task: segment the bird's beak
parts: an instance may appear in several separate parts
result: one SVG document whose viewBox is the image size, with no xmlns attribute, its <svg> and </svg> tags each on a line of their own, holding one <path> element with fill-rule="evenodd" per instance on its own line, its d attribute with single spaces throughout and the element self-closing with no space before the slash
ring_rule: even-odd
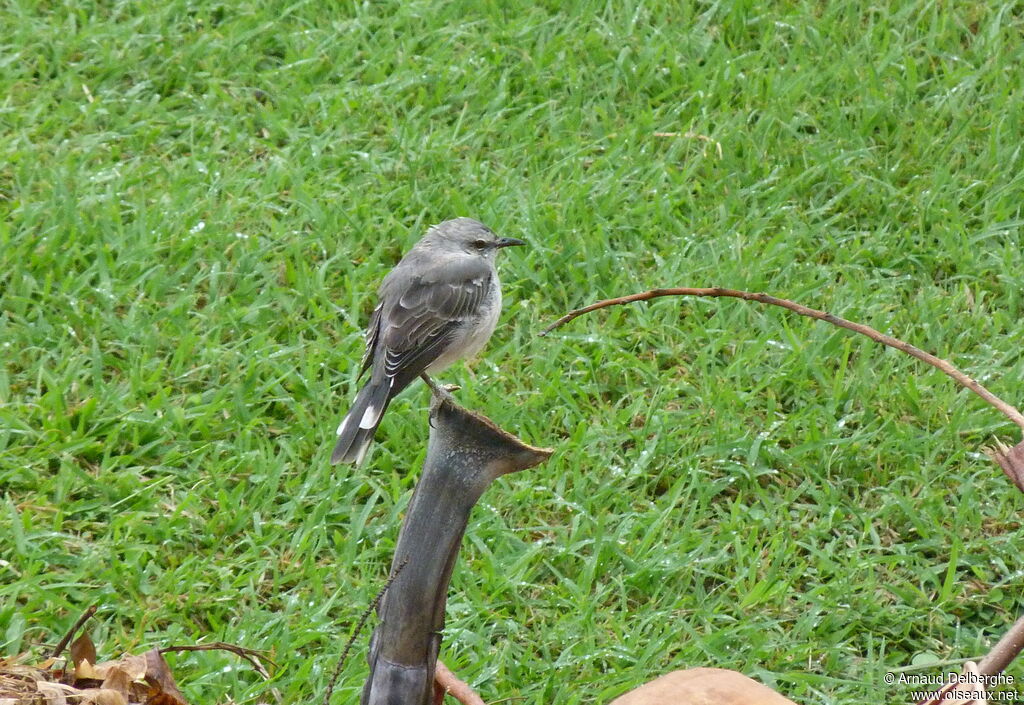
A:
<svg viewBox="0 0 1024 705">
<path fill-rule="evenodd" d="M 516 238 L 506 237 L 498 240 L 495 244 L 495 248 L 502 248 L 512 246 L 523 246 L 527 244 L 525 241 Z"/>
</svg>

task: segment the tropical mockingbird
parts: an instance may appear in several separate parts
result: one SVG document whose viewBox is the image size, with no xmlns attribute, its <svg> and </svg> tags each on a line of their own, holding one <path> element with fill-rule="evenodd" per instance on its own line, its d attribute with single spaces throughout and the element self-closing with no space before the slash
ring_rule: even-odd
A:
<svg viewBox="0 0 1024 705">
<path fill-rule="evenodd" d="M 471 357 L 480 351 L 493 333 L 500 314 L 502 298 L 495 262 L 498 249 L 526 243 L 514 238 L 500 238 L 481 222 L 468 218 L 456 218 L 432 227 L 387 275 L 378 289 L 378 304 L 371 316 L 366 335 L 366 350 L 359 376 L 370 370 L 370 375 L 337 430 L 338 439 L 331 458 L 332 465 L 341 462 L 362 463 L 386 408 L 395 396 L 419 376 L 437 373 L 459 360 Z"/>
</svg>

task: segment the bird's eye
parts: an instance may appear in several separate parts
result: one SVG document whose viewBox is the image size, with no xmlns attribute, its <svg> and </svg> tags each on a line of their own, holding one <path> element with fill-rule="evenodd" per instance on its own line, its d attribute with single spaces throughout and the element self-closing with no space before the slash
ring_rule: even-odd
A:
<svg viewBox="0 0 1024 705">
<path fill-rule="evenodd" d="M 471 243 L 475 249 L 482 250 L 486 248 L 488 243 L 484 239 L 479 239 Z"/>
</svg>

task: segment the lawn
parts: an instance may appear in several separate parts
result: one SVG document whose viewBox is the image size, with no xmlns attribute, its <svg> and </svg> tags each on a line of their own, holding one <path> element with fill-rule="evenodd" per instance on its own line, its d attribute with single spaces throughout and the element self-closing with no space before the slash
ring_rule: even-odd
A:
<svg viewBox="0 0 1024 705">
<path fill-rule="evenodd" d="M 1016 427 L 940 373 L 858 336 L 775 309 L 733 300 L 664 299 L 594 313 L 542 338 L 537 333 L 570 307 L 658 286 L 720 286 L 768 292 L 863 322 L 949 359 L 1013 404 L 1024 404 L 1024 88 L 1024 11 L 1018 3 L 625 2 L 253 2 L 13 0 L 0 9 L 0 652 L 43 654 L 89 604 L 101 605 L 90 632 L 106 658 L 159 645 L 221 640 L 270 651 L 279 666 L 270 685 L 230 654 L 203 652 L 168 657 L 192 702 L 283 702 L 318 702 L 350 629 L 386 577 L 398 527 L 425 452 L 427 391 L 417 383 L 392 405 L 364 468 L 328 465 L 335 429 L 353 392 L 375 285 L 431 223 L 464 214 L 531 244 L 502 254 L 505 313 L 483 358 L 441 376 L 462 386 L 457 397 L 531 443 L 558 449 L 551 462 L 494 484 L 475 511 L 452 582 L 442 658 L 490 702 L 597 704 L 670 669 L 709 664 L 743 671 L 806 705 L 900 702 L 905 692 L 882 684 L 884 672 L 924 661 L 980 656 L 1024 609 L 1021 507 L 1024 500 L 981 451 L 995 437 L 1016 443 Z M 366 632 L 345 667 L 334 702 L 354 702 L 365 677 Z"/>
</svg>

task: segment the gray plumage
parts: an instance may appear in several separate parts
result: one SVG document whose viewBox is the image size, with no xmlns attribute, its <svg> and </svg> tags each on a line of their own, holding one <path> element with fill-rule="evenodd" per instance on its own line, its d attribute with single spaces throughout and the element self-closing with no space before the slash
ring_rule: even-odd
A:
<svg viewBox="0 0 1024 705">
<path fill-rule="evenodd" d="M 379 303 L 372 313 L 366 335 L 366 350 L 360 375 L 370 372 L 369 379 L 359 392 L 337 431 L 338 439 L 331 458 L 332 465 L 341 462 L 362 463 L 386 408 L 393 398 L 420 375 L 439 372 L 459 360 L 473 356 L 481 350 L 495 329 L 501 308 L 501 289 L 494 263 L 499 248 L 525 243 L 514 238 L 499 238 L 483 224 L 470 218 L 457 218 L 432 227 L 384 279 L 378 290 Z"/>
</svg>

